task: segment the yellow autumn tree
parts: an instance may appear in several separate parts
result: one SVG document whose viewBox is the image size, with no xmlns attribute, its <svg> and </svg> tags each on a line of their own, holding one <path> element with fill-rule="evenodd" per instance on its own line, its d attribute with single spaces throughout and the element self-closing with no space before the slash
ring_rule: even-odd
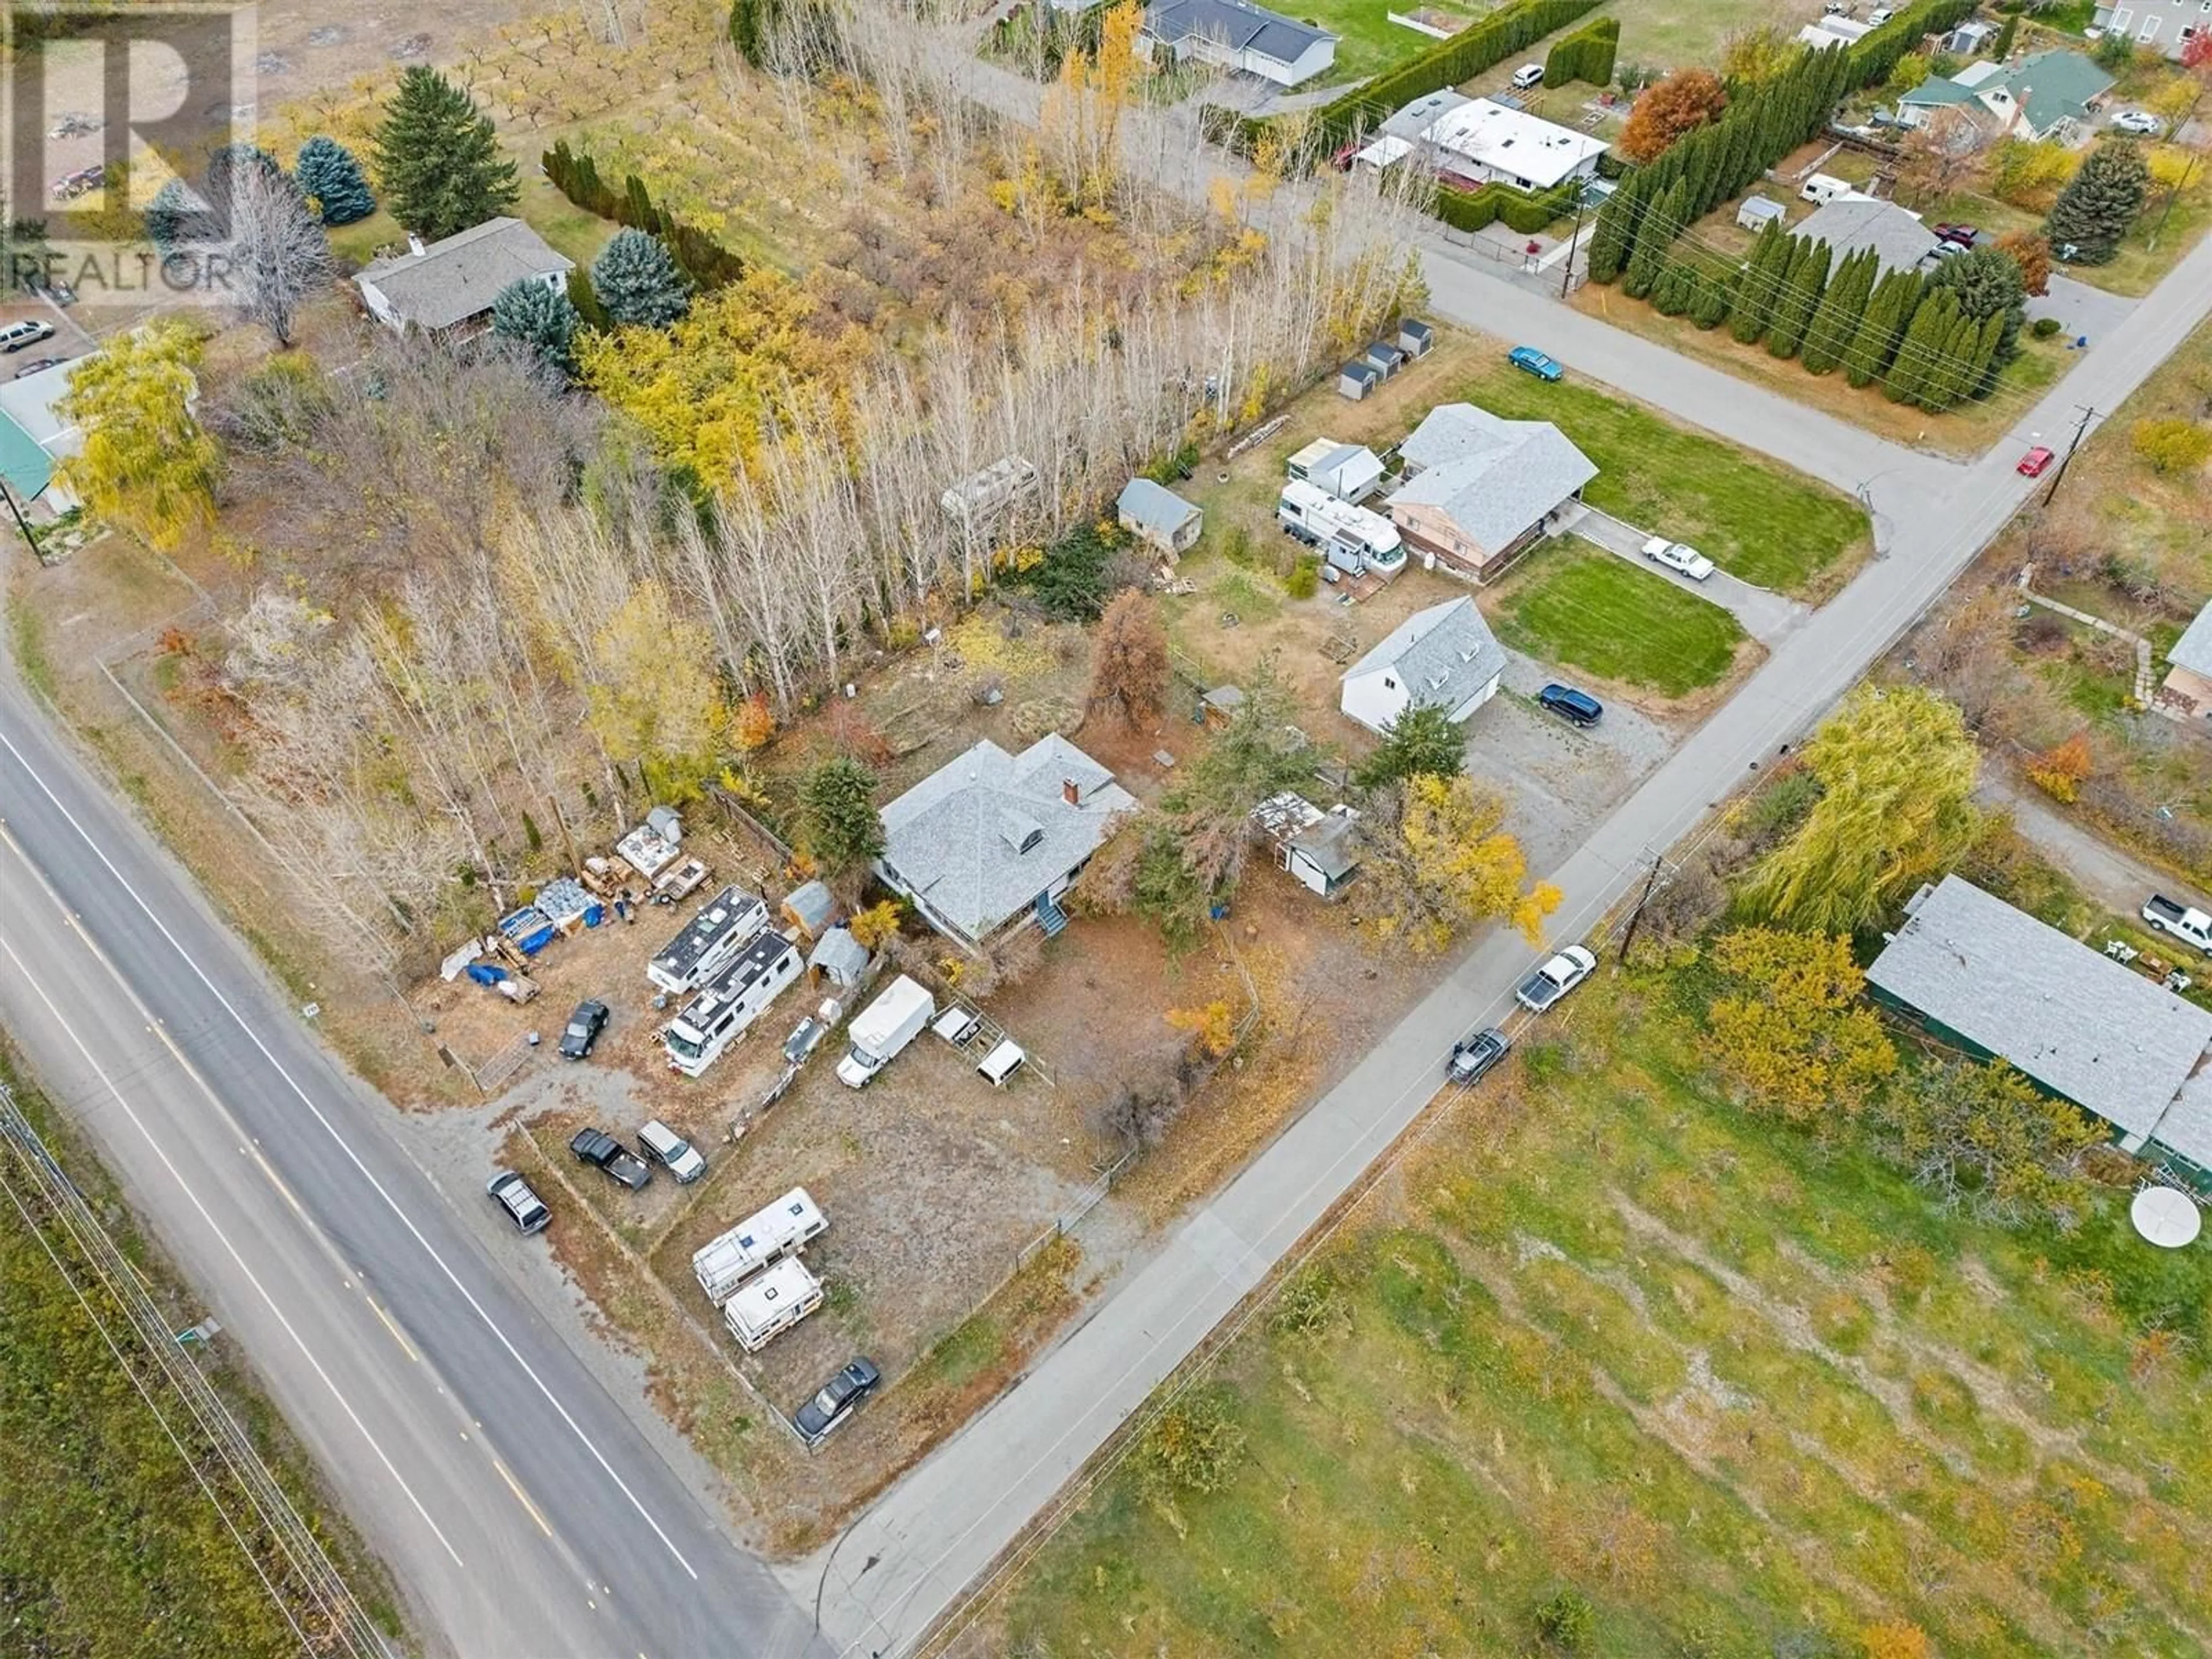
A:
<svg viewBox="0 0 2212 1659">
<path fill-rule="evenodd" d="M 896 899 L 886 899 L 854 913 L 847 926 L 855 940 L 872 952 L 899 933 L 903 908 Z"/>
<path fill-rule="evenodd" d="M 1927 1636 L 1917 1625 L 1903 1620 L 1887 1620 L 1863 1626 L 1858 1636 L 1865 1659 L 1929 1659 L 1930 1650 Z"/>
<path fill-rule="evenodd" d="M 1218 1000 L 1199 1007 L 1169 1010 L 1164 1017 L 1169 1025 L 1190 1033 L 1194 1045 L 1210 1058 L 1218 1058 L 1227 1054 L 1236 1042 L 1234 1020 L 1231 1006 L 1225 1000 Z"/>
<path fill-rule="evenodd" d="M 1360 820 L 1361 889 L 1384 937 L 1404 939 L 1417 953 L 1441 951 L 1463 927 L 1492 917 L 1504 917 L 1533 944 L 1541 939 L 1543 919 L 1557 908 L 1562 895 L 1548 882 L 1528 886 L 1526 854 L 1516 839 L 1503 830 L 1504 799 L 1465 776 L 1445 778 L 1423 773 L 1386 790 L 1376 807 Z"/>
<path fill-rule="evenodd" d="M 70 369 L 68 389 L 56 403 L 57 412 L 82 432 L 82 450 L 61 462 L 56 474 L 92 516 L 129 529 L 164 551 L 213 516 L 213 489 L 220 460 L 216 442 L 202 429 L 191 411 L 203 342 L 198 331 L 179 321 L 165 321 L 145 325 L 115 337 Z"/>
<path fill-rule="evenodd" d="M 850 326 L 826 337 L 813 326 L 817 301 L 783 274 L 766 266 L 754 266 L 739 281 L 695 301 L 688 315 L 667 329 L 632 326 L 579 335 L 575 347 L 580 378 L 607 404 L 639 424 L 665 461 L 690 469 L 707 485 L 717 484 L 760 450 L 763 416 L 775 410 L 788 387 L 811 383 L 837 385 L 860 356 L 865 343 Z"/>
<path fill-rule="evenodd" d="M 1075 47 L 1063 57 L 1058 78 L 1044 96 L 1039 126 L 1060 173 L 1061 181 L 1076 210 L 1102 221 L 1109 218 L 1119 170 L 1119 139 L 1122 118 L 1151 63 L 1138 45 L 1145 11 L 1134 0 L 1124 0 L 1104 13 L 1096 53 Z"/>
<path fill-rule="evenodd" d="M 1707 961 L 1728 984 L 1708 1010 L 1705 1052 L 1747 1105 L 1776 1111 L 1793 1122 L 1808 1123 L 1825 1109 L 1852 1113 L 1863 1106 L 1875 1086 L 1897 1069 L 1897 1056 L 1875 1012 L 1860 1000 L 1865 976 L 1853 960 L 1849 938 L 1747 927 L 1716 939 Z"/>
<path fill-rule="evenodd" d="M 667 799 L 690 798 L 713 773 L 714 755 L 726 717 L 715 678 L 711 641 L 702 626 L 676 614 L 659 583 L 646 580 L 610 617 L 594 641 L 597 677 L 586 689 L 591 732 L 611 759 L 639 764 L 655 793 Z"/>
</svg>

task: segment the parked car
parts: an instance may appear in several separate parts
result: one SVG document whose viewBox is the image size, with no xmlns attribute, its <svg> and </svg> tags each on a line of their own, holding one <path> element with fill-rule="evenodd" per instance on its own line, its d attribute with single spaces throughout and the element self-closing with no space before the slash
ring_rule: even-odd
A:
<svg viewBox="0 0 2212 1659">
<path fill-rule="evenodd" d="M 28 319 L 10 323 L 0 328 L 0 350 L 11 354 L 52 337 L 56 331 L 53 324 L 44 319 Z"/>
<path fill-rule="evenodd" d="M 2164 124 L 2159 118 L 2145 111 L 2126 110 L 2116 113 L 2110 121 L 2111 127 L 2116 131 L 2133 135 L 2154 137 L 2163 136 L 2165 130 Z"/>
<path fill-rule="evenodd" d="M 679 1184 L 689 1184 L 707 1172 L 707 1163 L 702 1155 L 689 1142 L 658 1119 L 647 1121 L 638 1132 L 638 1144 L 648 1158 L 663 1165 Z"/>
<path fill-rule="evenodd" d="M 1879 6 L 1869 12 L 1867 20 L 1869 25 L 1877 27 L 1890 21 L 1894 15 L 1894 9 L 1888 6 Z"/>
<path fill-rule="evenodd" d="M 1970 250 L 1982 239 L 1984 234 L 1980 228 L 1969 223 L 1938 223 L 1933 228 L 1939 241 Z"/>
<path fill-rule="evenodd" d="M 1545 64 L 1539 63 L 1533 63 L 1520 66 L 1510 77 L 1510 87 L 1516 91 L 1531 89 L 1541 84 L 1546 74 Z"/>
<path fill-rule="evenodd" d="M 559 1051 L 562 1058 L 580 1061 L 588 1057 L 611 1017 L 607 1006 L 597 1000 L 585 1000 L 572 1013 L 560 1040 Z"/>
<path fill-rule="evenodd" d="M 1694 580 L 1702 581 L 1710 577 L 1715 568 L 1711 560 L 1687 545 L 1660 537 L 1653 537 L 1644 541 L 1642 550 L 1646 558 Z"/>
<path fill-rule="evenodd" d="M 1598 723 L 1603 714 L 1603 706 L 1597 699 L 1581 690 L 1554 683 L 1541 688 L 1537 700 L 1540 707 L 1567 720 L 1577 726 L 1587 728 Z"/>
<path fill-rule="evenodd" d="M 1558 362 L 1537 349 L 1528 346 L 1517 346 L 1509 350 L 1508 361 L 1516 367 L 1547 382 L 1558 382 L 1564 378 L 1564 368 Z"/>
<path fill-rule="evenodd" d="M 550 1220 L 550 1212 L 520 1174 L 511 1170 L 499 1170 L 487 1182 L 486 1192 L 505 1211 L 520 1232 L 526 1236 L 543 1231 Z"/>
<path fill-rule="evenodd" d="M 60 365 L 68 360 L 56 357 L 42 357 L 22 365 L 15 370 L 13 379 L 23 379 Z"/>
<path fill-rule="evenodd" d="M 2039 445 L 2029 449 L 2016 465 L 2016 471 L 2019 474 L 2032 478 L 2039 477 L 2051 465 L 2055 458 L 2053 451 L 2048 447 Z"/>
<path fill-rule="evenodd" d="M 800 1436 L 810 1447 L 819 1445 L 830 1433 L 850 1419 L 862 1401 L 880 1384 L 880 1370 L 866 1358 L 857 1358 L 842 1369 L 794 1413 L 793 1421 Z"/>
<path fill-rule="evenodd" d="M 1454 1044 L 1447 1066 L 1447 1079 L 1452 1083 L 1468 1086 L 1478 1081 L 1505 1057 L 1512 1044 L 1504 1032 L 1493 1027 L 1481 1029 Z"/>
<path fill-rule="evenodd" d="M 1541 1013 L 1558 1003 L 1595 969 L 1595 955 L 1580 945 L 1568 946 L 1545 963 L 1516 989 L 1516 1000 L 1533 1013 Z"/>
<path fill-rule="evenodd" d="M 580 1161 L 597 1167 L 614 1181 L 634 1191 L 643 1188 L 651 1181 L 651 1170 L 644 1161 L 613 1137 L 596 1128 L 586 1127 L 579 1131 L 571 1139 L 570 1151 Z"/>
</svg>

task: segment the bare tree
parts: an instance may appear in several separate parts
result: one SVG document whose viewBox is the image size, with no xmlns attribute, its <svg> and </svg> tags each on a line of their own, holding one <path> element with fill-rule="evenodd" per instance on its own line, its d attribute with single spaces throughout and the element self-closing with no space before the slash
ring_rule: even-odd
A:
<svg viewBox="0 0 2212 1659">
<path fill-rule="evenodd" d="M 224 169 L 227 202 L 205 222 L 223 233 L 195 246 L 209 281 L 221 286 L 231 307 L 246 319 L 266 327 L 282 347 L 291 344 L 295 313 L 301 301 L 333 282 L 337 270 L 324 225 L 295 181 L 279 169 L 241 164 Z"/>
</svg>

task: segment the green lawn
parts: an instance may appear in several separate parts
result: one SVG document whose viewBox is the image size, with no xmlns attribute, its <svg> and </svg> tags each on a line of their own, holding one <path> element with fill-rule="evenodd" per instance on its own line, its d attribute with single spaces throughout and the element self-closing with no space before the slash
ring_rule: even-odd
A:
<svg viewBox="0 0 2212 1659">
<path fill-rule="evenodd" d="M 534 149 L 520 164 L 520 200 L 514 212 L 538 232 L 552 247 L 575 261 L 580 268 L 586 268 L 620 227 L 578 208 L 538 173 Z M 331 240 L 333 251 L 355 268 L 369 263 L 377 246 L 404 246 L 407 234 L 381 206 L 372 216 L 332 231 Z"/>
<path fill-rule="evenodd" d="M 1693 974 L 1614 975 L 1609 967 L 1377 1194 L 1196 1386 L 1243 1437 L 1209 1492 L 1162 1478 L 1151 1445 L 1124 1462 L 1024 1570 L 984 1651 L 1061 1655 L 1531 1656 L 1577 1650 L 1539 1639 L 1536 1608 L 1564 1589 L 1591 1604 L 1590 1656 L 1855 1655 L 1875 1620 L 1911 1621 L 1943 1659 L 2112 1650 L 2169 1656 L 2202 1652 L 2212 1412 L 2203 1344 L 2212 1255 L 2154 1252 L 2127 1231 L 2125 1187 L 2094 1190 L 2076 1227 L 2008 1229 L 1937 1205 L 1844 1129 L 1815 1139 L 1736 1110 L 1702 1087 L 1690 1032 Z M 2145 1339 L 2161 1322 L 2185 1336 L 2166 1350 Z"/>
<path fill-rule="evenodd" d="M 1449 0 L 1304 0 L 1304 3 L 1284 8 L 1284 14 L 1327 29 L 1340 37 L 1332 69 L 1307 88 L 1370 77 L 1438 43 L 1434 38 L 1387 20 L 1389 11 L 1408 15 L 1424 8 L 1471 22 L 1495 8 L 1486 3 L 1462 4 Z"/>
<path fill-rule="evenodd" d="M 1504 585 L 1492 621 L 1504 642 L 1540 659 L 1577 666 L 1608 680 L 1678 697 L 1717 683 L 1727 675 L 1747 635 L 1730 613 L 1611 553 L 1572 538 L 1560 538 L 1534 550 Z"/>
<path fill-rule="evenodd" d="M 1805 597 L 1825 591 L 1824 574 L 1869 544 L 1869 526 L 1863 509 L 1848 496 L 1776 464 L 1758 459 L 1717 439 L 1673 424 L 1642 406 L 1570 379 L 1548 385 L 1511 368 L 1501 356 L 1481 362 L 1457 394 L 1507 418 L 1548 420 L 1557 424 L 1600 469 L 1584 493 L 1589 503 L 1641 528 L 1691 544 L 1729 573 L 1757 585 Z"/>
</svg>

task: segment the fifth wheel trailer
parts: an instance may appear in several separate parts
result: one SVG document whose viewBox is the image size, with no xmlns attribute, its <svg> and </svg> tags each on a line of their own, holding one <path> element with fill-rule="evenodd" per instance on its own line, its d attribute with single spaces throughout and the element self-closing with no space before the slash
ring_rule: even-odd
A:
<svg viewBox="0 0 2212 1659">
<path fill-rule="evenodd" d="M 721 1304 L 750 1277 L 780 1259 L 797 1252 L 827 1229 L 829 1222 L 804 1188 L 796 1188 L 699 1249 L 693 1257 L 694 1274 L 712 1303 Z"/>
</svg>

